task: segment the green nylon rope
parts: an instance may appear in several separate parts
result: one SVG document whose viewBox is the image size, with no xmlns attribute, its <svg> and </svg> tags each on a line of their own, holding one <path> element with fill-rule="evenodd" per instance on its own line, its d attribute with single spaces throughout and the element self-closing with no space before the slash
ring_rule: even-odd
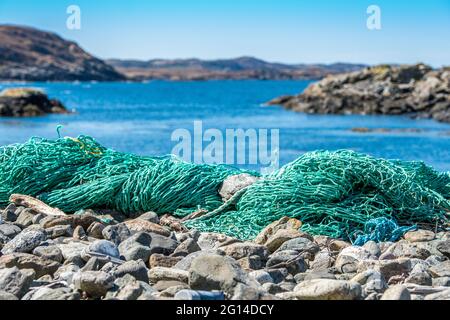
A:
<svg viewBox="0 0 450 320">
<path fill-rule="evenodd" d="M 450 209 L 450 177 L 448 173 L 440 173 L 421 162 L 388 161 L 345 150 L 336 152 L 320 151 L 306 153 L 295 161 L 270 174 L 264 176 L 255 183 L 235 195 L 232 200 L 224 204 L 218 192 L 221 184 L 226 177 L 244 172 L 258 174 L 222 165 L 197 165 L 184 162 L 172 156 L 160 157 L 147 157 L 118 152 L 105 148 L 88 135 L 75 138 L 61 138 L 54 140 L 34 138 L 25 143 L 0 147 L 0 206 L 6 206 L 10 195 L 14 193 L 28 194 L 39 198 L 50 205 L 70 213 L 89 208 L 105 208 L 117 210 L 130 216 L 150 210 L 162 214 L 169 213 L 181 217 L 201 208 L 209 212 L 206 216 L 185 222 L 186 226 L 204 231 L 220 232 L 242 239 L 251 239 L 270 223 L 285 216 L 297 218 L 303 222 L 302 231 L 352 240 L 364 233 L 364 226 L 369 220 L 382 217 L 395 219 L 400 225 L 444 226 L 448 221 L 448 213 Z"/>
</svg>

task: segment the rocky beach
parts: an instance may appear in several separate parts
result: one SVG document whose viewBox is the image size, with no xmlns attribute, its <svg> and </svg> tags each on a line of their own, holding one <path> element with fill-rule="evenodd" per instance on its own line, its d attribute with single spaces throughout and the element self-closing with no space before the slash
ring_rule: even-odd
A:
<svg viewBox="0 0 450 320">
<path fill-rule="evenodd" d="M 112 211 L 84 210 L 70 216 L 29 196 L 13 195 L 9 206 L 1 210 L 0 229 L 0 300 L 157 300 L 166 299 L 199 300 L 205 297 L 230 300 L 437 300 L 450 299 L 450 232 L 434 232 L 430 230 L 409 231 L 399 242 L 368 242 L 362 246 L 355 246 L 348 242 L 323 236 L 313 236 L 298 230 L 301 221 L 285 217 L 268 225 L 253 241 L 243 241 L 220 234 L 187 230 L 179 219 L 166 215 L 159 217 L 153 212 L 148 212 L 131 219 Z"/>
<path fill-rule="evenodd" d="M 290 110 L 312 114 L 340 114 L 385 115 L 406 115 L 416 118 L 425 118 L 443 122 L 450 122 L 450 67 L 433 70 L 430 66 L 422 64 L 397 66 L 393 65 L 381 65 L 366 68 L 360 71 L 329 76 L 318 82 L 311 85 L 301 94 L 294 96 L 283 96 L 269 101 L 267 105 L 281 105 Z"/>
</svg>

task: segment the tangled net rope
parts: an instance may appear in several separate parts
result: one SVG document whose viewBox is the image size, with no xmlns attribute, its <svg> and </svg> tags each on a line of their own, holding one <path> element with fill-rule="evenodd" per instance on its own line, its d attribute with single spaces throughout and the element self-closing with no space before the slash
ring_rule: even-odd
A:
<svg viewBox="0 0 450 320">
<path fill-rule="evenodd" d="M 388 161 L 349 151 L 321 151 L 306 153 L 295 161 L 270 174 L 264 176 L 254 184 L 239 192 L 227 203 L 223 203 L 218 191 L 222 183 L 226 178 L 246 171 L 223 165 L 197 165 L 184 162 L 173 156 L 159 157 L 146 157 L 117 152 L 103 147 L 90 137 L 82 136 L 75 138 L 61 138 L 54 140 L 34 138 L 23 144 L 15 144 L 0 148 L 0 206 L 7 206 L 10 194 L 17 193 L 31 195 L 39 198 L 48 204 L 70 213 L 89 208 L 105 208 L 117 210 L 130 216 L 151 210 L 161 214 L 169 213 L 181 217 L 200 209 L 209 211 L 207 215 L 186 222 L 185 226 L 203 231 L 219 232 L 243 239 L 251 239 L 270 223 L 285 216 L 297 218 L 303 222 L 302 230 L 314 234 L 319 234 L 363 243 L 369 240 L 383 241 L 400 236 L 414 225 L 431 226 L 445 226 L 448 222 L 448 213 L 450 209 L 450 174 L 438 172 L 421 162 Z"/>
</svg>

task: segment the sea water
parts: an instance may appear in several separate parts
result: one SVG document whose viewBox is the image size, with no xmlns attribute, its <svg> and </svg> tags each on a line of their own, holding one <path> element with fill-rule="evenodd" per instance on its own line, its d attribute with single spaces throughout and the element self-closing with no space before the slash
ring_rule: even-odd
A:
<svg viewBox="0 0 450 320">
<path fill-rule="evenodd" d="M 348 149 L 390 159 L 422 160 L 440 170 L 450 170 L 450 125 L 429 120 L 415 120 L 402 116 L 365 116 L 309 115 L 288 111 L 276 106 L 264 107 L 264 102 L 281 95 L 296 94 L 304 90 L 311 82 L 307 81 L 237 81 L 172 82 L 154 81 L 143 83 L 93 83 L 89 82 L 67 83 L 1 83 L 0 88 L 24 86 L 44 89 L 51 98 L 59 99 L 70 109 L 75 109 L 76 113 L 68 115 L 54 115 L 32 118 L 0 118 L 0 145 L 25 142 L 32 136 L 57 138 L 56 128 L 59 124 L 63 125 L 61 132 L 63 136 L 91 135 L 104 145 L 119 151 L 135 153 L 142 155 L 163 155 L 171 152 L 176 143 L 170 139 L 174 130 L 182 128 L 192 130 L 194 121 L 200 120 L 205 128 L 214 128 L 223 131 L 227 129 L 279 129 L 279 158 L 281 166 L 309 151 Z M 355 132 L 351 129 L 360 127 L 385 130 L 377 130 L 366 133 Z"/>
</svg>

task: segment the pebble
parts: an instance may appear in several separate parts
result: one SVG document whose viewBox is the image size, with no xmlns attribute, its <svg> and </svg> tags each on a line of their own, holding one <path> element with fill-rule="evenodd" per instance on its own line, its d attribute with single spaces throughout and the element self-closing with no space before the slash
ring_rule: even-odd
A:
<svg viewBox="0 0 450 320">
<path fill-rule="evenodd" d="M 94 253 L 118 259 L 120 256 L 119 250 L 115 244 L 107 240 L 96 240 L 90 244 L 87 250 L 87 254 L 92 253 Z"/>
<path fill-rule="evenodd" d="M 17 267 L 0 269 L 0 291 L 9 293 L 13 295 L 18 298 L 21 298 L 27 292 L 31 285 L 33 281 L 35 275 L 33 271 L 27 270 L 19 270 Z"/>
<path fill-rule="evenodd" d="M 149 264 L 150 268 L 158 267 L 166 267 L 170 268 L 175 266 L 178 262 L 179 262 L 184 258 L 181 256 L 166 256 L 162 254 L 152 254 L 149 260 Z"/>
<path fill-rule="evenodd" d="M 75 288 L 85 293 L 89 296 L 94 298 L 98 298 L 106 295 L 107 291 L 113 287 L 114 281 L 114 277 L 111 275 L 102 271 L 87 271 L 83 272 L 79 272 L 75 273 L 72 280 Z"/>
<path fill-rule="evenodd" d="M 60 266 L 58 262 L 48 259 L 30 254 L 24 253 L 14 253 L 6 255 L 0 257 L 0 268 L 9 268 L 16 267 L 20 269 L 33 269 L 36 275 L 36 278 L 49 274 L 49 275 L 53 275 Z"/>
<path fill-rule="evenodd" d="M 53 245 L 49 246 L 42 246 L 36 247 L 33 251 L 33 255 L 35 255 L 41 257 L 61 263 L 63 262 L 63 257 L 62 252 L 56 245 Z"/>
<path fill-rule="evenodd" d="M 274 281 L 270 274 L 266 271 L 262 270 L 257 270 L 249 273 L 249 276 L 253 277 L 254 279 L 262 285 L 266 283 L 273 283 Z"/>
<path fill-rule="evenodd" d="M 249 242 L 244 242 L 242 243 L 236 243 L 226 246 L 220 247 L 220 249 L 224 251 L 226 255 L 231 257 L 237 260 L 246 257 L 254 256 L 258 256 L 265 260 L 267 260 L 269 252 L 265 246 L 256 244 Z"/>
<path fill-rule="evenodd" d="M 303 281 L 294 288 L 294 292 L 297 299 L 302 300 L 357 300 L 361 298 L 362 294 L 362 290 L 361 285 L 355 282 L 338 280 L 324 279 L 316 279 L 312 280 Z"/>
<path fill-rule="evenodd" d="M 236 260 L 228 256 L 212 255 L 200 255 L 193 260 L 189 270 L 189 286 L 195 290 L 207 290 L 205 291 L 218 290 L 223 291 L 230 296 L 232 296 L 238 283 L 246 284 L 249 282 L 248 277 L 240 267 Z"/>
<path fill-rule="evenodd" d="M 150 269 L 148 275 L 151 283 L 155 283 L 162 280 L 171 281 L 178 281 L 182 282 L 187 283 L 189 278 L 189 272 L 187 271 L 171 268 L 159 267 L 155 267 Z"/>
<path fill-rule="evenodd" d="M 95 211 L 89 210 L 66 216 L 49 216 L 11 205 L 2 212 L 3 223 L 0 223 L 0 246 L 3 254 L 0 258 L 0 299 L 47 300 L 68 300 L 91 299 L 125 300 L 186 299 L 206 299 L 218 296 L 222 299 L 285 299 L 289 300 L 314 299 L 368 300 L 393 299 L 429 300 L 449 298 L 450 273 L 449 249 L 450 233 L 421 230 L 408 233 L 401 241 L 377 243 L 370 241 L 360 247 L 352 246 L 349 242 L 324 236 L 312 236 L 298 230 L 302 222 L 286 217 L 276 221 L 266 228 L 252 241 L 242 241 L 226 235 L 180 228 L 180 220 L 167 215 L 159 219 L 154 212 L 148 212 L 128 221 L 114 213 L 96 216 Z M 101 217 L 110 217 L 109 226 L 102 222 Z M 13 223 L 20 217 L 19 222 L 25 226 L 25 230 Z"/>
<path fill-rule="evenodd" d="M 435 239 L 435 233 L 431 231 L 425 230 L 419 230 L 415 231 L 411 231 L 407 232 L 404 236 L 404 239 L 410 242 L 421 242 L 430 241 Z"/>
<path fill-rule="evenodd" d="M 411 300 L 411 295 L 407 288 L 405 286 L 401 285 L 396 285 L 387 289 L 384 293 L 381 298 L 381 300 Z"/>
<path fill-rule="evenodd" d="M 117 267 L 113 273 L 116 278 L 120 278 L 127 274 L 131 275 L 132 276 L 137 280 L 142 281 L 148 283 L 149 279 L 148 270 L 143 260 L 139 260 L 137 261 L 128 261 Z"/>
<path fill-rule="evenodd" d="M 46 240 L 46 236 L 44 230 L 25 230 L 20 233 L 16 235 L 13 239 L 6 244 L 1 251 L 2 254 L 5 255 L 16 252 L 26 253 L 30 252 L 35 248 L 40 245 L 40 243 Z"/>
</svg>

